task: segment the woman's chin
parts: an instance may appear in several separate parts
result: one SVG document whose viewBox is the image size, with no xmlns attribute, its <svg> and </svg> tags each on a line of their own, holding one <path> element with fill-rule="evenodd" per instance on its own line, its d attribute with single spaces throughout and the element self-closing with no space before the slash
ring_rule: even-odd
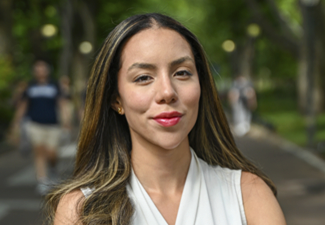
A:
<svg viewBox="0 0 325 225">
<path fill-rule="evenodd" d="M 188 146 L 188 141 L 184 140 L 180 141 L 178 140 L 173 141 L 169 140 L 169 141 L 162 142 L 162 143 L 156 145 L 163 149 L 168 150 L 173 150 L 181 147 L 185 147 Z"/>
<path fill-rule="evenodd" d="M 159 146 L 163 149 L 168 150 L 173 150 L 180 146 L 179 142 L 178 144 L 170 144 L 168 145 L 164 144 L 163 146 Z"/>
</svg>

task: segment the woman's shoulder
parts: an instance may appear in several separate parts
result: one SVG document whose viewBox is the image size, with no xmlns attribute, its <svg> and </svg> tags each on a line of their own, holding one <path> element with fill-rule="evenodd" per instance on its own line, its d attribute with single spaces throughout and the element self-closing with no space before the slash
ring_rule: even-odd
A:
<svg viewBox="0 0 325 225">
<path fill-rule="evenodd" d="M 199 160 L 200 166 L 205 177 L 207 179 L 212 181 L 217 180 L 222 182 L 226 184 L 235 185 L 240 185 L 240 182 L 241 170 L 237 170 L 219 166 L 217 165 L 210 165 L 206 162 L 203 160 L 199 158 Z"/>
<path fill-rule="evenodd" d="M 286 224 L 285 219 L 279 204 L 276 198 L 271 190 L 267 184 L 258 176 L 249 172 L 242 172 L 241 179 L 241 186 L 244 208 L 248 225 L 263 224 L 267 225 L 276 224 L 282 225 Z"/>
<path fill-rule="evenodd" d="M 249 172 L 245 172 L 241 170 L 237 170 L 216 166 L 209 165 L 201 159 L 199 160 L 207 185 L 213 187 L 212 191 L 214 192 L 221 189 L 223 194 L 232 192 L 231 196 L 238 196 L 240 205 L 243 205 L 243 209 L 246 219 L 248 225 L 263 224 L 267 225 L 275 224 L 284 225 L 286 224 L 283 213 L 275 196 L 267 184 L 258 176 Z"/>
<path fill-rule="evenodd" d="M 59 202 L 55 215 L 54 225 L 73 224 L 79 224 L 77 223 L 76 223 L 79 217 L 78 212 L 78 210 L 85 198 L 84 194 L 83 193 L 80 189 L 77 189 L 67 194 L 63 195 Z"/>
</svg>

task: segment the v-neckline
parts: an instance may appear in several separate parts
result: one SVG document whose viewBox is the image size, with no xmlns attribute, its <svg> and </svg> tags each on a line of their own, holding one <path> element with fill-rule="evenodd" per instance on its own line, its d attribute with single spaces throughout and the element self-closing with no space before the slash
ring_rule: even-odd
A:
<svg viewBox="0 0 325 225">
<path fill-rule="evenodd" d="M 180 202 L 177 214 L 175 225 L 187 224 L 188 225 L 195 224 L 195 220 L 197 212 L 199 200 L 201 185 L 200 167 L 196 156 L 194 151 L 190 148 L 191 154 L 191 160 L 189 169 L 186 178 Z M 168 224 L 149 195 L 144 188 L 132 169 L 131 181 L 131 185 L 136 203 L 136 207 L 140 212 L 136 212 L 142 214 L 145 219 L 147 224 L 152 224 L 154 220 L 156 225 L 162 225 L 169 225 Z M 150 214 L 147 212 L 151 212 Z"/>
</svg>

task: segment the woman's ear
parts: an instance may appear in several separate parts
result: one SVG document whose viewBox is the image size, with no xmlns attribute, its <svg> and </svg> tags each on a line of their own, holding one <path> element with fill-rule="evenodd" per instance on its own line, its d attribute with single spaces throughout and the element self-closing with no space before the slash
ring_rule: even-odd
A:
<svg viewBox="0 0 325 225">
<path fill-rule="evenodd" d="M 117 97 L 115 101 L 111 104 L 111 106 L 118 114 L 122 115 L 124 114 L 124 110 L 122 106 L 122 104 L 119 97 Z"/>
</svg>

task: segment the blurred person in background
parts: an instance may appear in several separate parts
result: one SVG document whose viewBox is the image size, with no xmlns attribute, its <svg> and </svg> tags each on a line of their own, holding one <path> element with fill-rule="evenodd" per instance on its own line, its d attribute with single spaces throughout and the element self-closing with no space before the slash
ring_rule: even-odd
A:
<svg viewBox="0 0 325 225">
<path fill-rule="evenodd" d="M 13 92 L 11 100 L 11 104 L 15 109 L 19 108 L 21 101 L 22 103 L 22 98 L 28 86 L 28 82 L 24 81 L 19 81 L 15 87 Z"/>
<path fill-rule="evenodd" d="M 61 115 L 60 119 L 61 119 L 60 123 L 62 124 L 71 125 L 69 126 L 64 126 L 62 130 L 61 141 L 60 143 L 63 145 L 65 144 L 69 144 L 71 140 L 71 135 L 72 129 L 71 131 L 71 126 L 73 123 L 74 105 L 72 100 L 71 85 L 70 78 L 67 76 L 63 76 L 59 78 L 59 83 L 61 94 L 61 96 L 64 100 L 64 105 L 63 110 L 65 111 L 61 113 L 65 115 L 62 117 Z"/>
<path fill-rule="evenodd" d="M 18 148 L 20 153 L 24 156 L 28 156 L 31 150 L 31 145 L 27 130 L 28 121 L 28 117 L 26 114 L 20 119 L 19 127 L 20 128 L 13 131 L 18 133 L 14 134 L 9 134 L 8 139 L 9 143 L 16 145 L 18 143 L 19 143 L 19 147 Z M 26 90 L 28 86 L 28 82 L 24 81 L 19 81 L 15 87 L 12 96 L 11 100 L 11 104 L 16 111 L 20 108 L 21 104 L 23 104 L 23 97 Z"/>
<path fill-rule="evenodd" d="M 36 174 L 38 182 L 36 189 L 40 195 L 44 195 L 47 193 L 52 184 L 58 177 L 56 169 L 58 158 L 58 153 L 57 153 L 61 132 L 59 120 L 58 109 L 63 113 L 60 114 L 64 117 L 65 104 L 58 85 L 50 80 L 50 67 L 45 61 L 39 60 L 34 63 L 33 68 L 34 80 L 30 82 L 23 94 L 13 120 L 12 125 L 12 129 L 13 131 L 17 130 L 22 119 L 26 116 L 28 117 L 29 121 L 27 125 L 27 133 L 31 143 L 33 150 L 35 161 Z M 69 126 L 64 123 L 65 128 Z M 68 120 L 64 119 L 62 120 L 65 122 Z"/>
<path fill-rule="evenodd" d="M 245 77 L 239 74 L 235 79 L 231 88 L 228 93 L 228 97 L 232 112 L 233 130 L 236 136 L 242 136 L 246 134 L 250 130 L 252 117 L 252 112 L 257 108 L 257 104 L 256 93 L 254 89 L 251 81 Z"/>
<path fill-rule="evenodd" d="M 85 87 L 82 91 L 80 95 L 80 101 L 81 103 L 79 107 L 78 113 L 79 119 L 80 124 L 83 119 L 85 106 L 87 91 L 88 80 L 85 85 Z"/>
<path fill-rule="evenodd" d="M 214 81 L 203 49 L 195 36 L 181 24 L 168 16 L 154 13 L 133 16 L 121 22 L 108 36 L 94 63 L 88 85 L 84 116 L 79 141 L 74 173 L 73 177 L 52 191 L 47 197 L 48 224 L 63 225 L 69 224 L 168 225 L 199 224 L 210 225 L 221 224 L 236 225 L 245 224 L 284 225 L 285 221 L 280 207 L 275 197 L 276 189 L 271 181 L 239 151 L 232 136 L 218 96 Z"/>
</svg>

